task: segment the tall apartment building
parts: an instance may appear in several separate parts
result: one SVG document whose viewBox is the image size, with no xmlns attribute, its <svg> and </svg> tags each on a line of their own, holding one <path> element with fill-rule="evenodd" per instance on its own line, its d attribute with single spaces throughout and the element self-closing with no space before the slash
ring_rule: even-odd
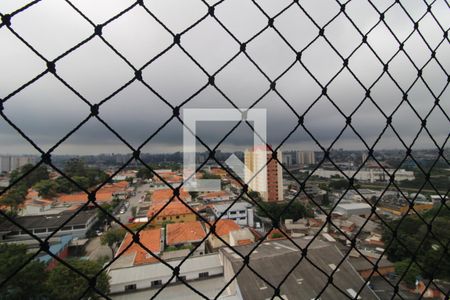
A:
<svg viewBox="0 0 450 300">
<path fill-rule="evenodd" d="M 34 157 L 30 156 L 19 156 L 3 155 L 5 156 L 0 156 L 0 172 L 10 172 L 23 166 L 27 164 L 33 164 L 34 162 Z"/>
<path fill-rule="evenodd" d="M 267 165 L 267 161 L 271 158 L 272 152 L 265 147 L 253 147 L 255 148 L 245 150 L 244 156 L 246 169 L 245 174 L 245 182 L 249 182 L 249 188 L 260 193 L 263 200 L 269 202 L 283 201 L 283 187 L 282 166 L 275 160 L 271 160 Z M 262 168 L 266 170 L 266 172 L 260 172 L 255 177 L 253 173 L 257 173 Z M 278 154 L 278 158 L 281 162 L 282 160 L 281 150 Z"/>
<path fill-rule="evenodd" d="M 298 151 L 297 154 L 297 160 L 299 164 L 309 165 L 311 164 L 315 164 L 316 161 L 315 156 L 315 152 L 313 151 Z"/>
</svg>

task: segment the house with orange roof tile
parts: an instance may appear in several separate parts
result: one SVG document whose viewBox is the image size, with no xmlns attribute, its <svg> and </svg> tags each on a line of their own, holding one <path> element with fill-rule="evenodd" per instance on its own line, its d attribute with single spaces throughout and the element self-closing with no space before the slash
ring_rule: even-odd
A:
<svg viewBox="0 0 450 300">
<path fill-rule="evenodd" d="M 201 255 L 205 254 L 205 242 L 202 242 L 206 235 L 205 229 L 200 221 L 192 221 L 194 222 L 175 223 L 171 224 L 167 224 L 166 229 L 166 244 L 168 247 L 166 251 L 169 249 L 177 250 L 186 248 L 191 249 L 197 247 L 194 253 Z"/>
<path fill-rule="evenodd" d="M 231 196 L 231 195 L 229 192 L 221 190 L 222 191 L 217 191 L 209 192 L 202 194 L 199 198 L 206 202 L 212 202 L 229 201 Z"/>
<path fill-rule="evenodd" d="M 221 219 L 217 221 L 216 225 L 215 234 L 210 234 L 208 237 L 208 245 L 211 250 L 216 250 L 221 247 L 225 245 L 222 240 L 229 244 L 230 242 L 230 232 L 237 231 L 241 229 L 241 227 L 234 221 L 230 219 Z M 209 227 L 207 224 L 207 229 L 209 232 Z M 218 238 L 219 235 L 221 239 Z"/>
<path fill-rule="evenodd" d="M 81 193 L 66 194 L 62 194 L 57 197 L 56 200 L 59 204 L 71 205 L 78 204 L 83 204 L 87 202 L 88 200 L 88 195 L 83 192 L 79 192 Z M 111 192 L 105 191 L 100 191 L 96 193 L 96 202 L 100 204 L 103 203 L 108 203 L 112 201 L 113 199 L 113 193 Z"/>
<path fill-rule="evenodd" d="M 164 223 L 176 223 L 189 222 L 196 221 L 196 214 L 192 211 L 183 203 L 177 199 L 172 199 L 168 205 L 166 205 L 166 202 L 162 202 L 151 205 L 147 213 L 148 220 L 152 219 L 151 224 L 154 225 L 161 225 Z"/>
<path fill-rule="evenodd" d="M 161 189 L 153 191 L 150 198 L 153 205 L 154 204 L 159 204 L 164 203 L 164 204 L 172 198 L 176 199 L 180 198 L 182 201 L 187 202 L 191 202 L 192 200 L 191 195 L 184 189 L 180 189 L 179 196 L 175 197 L 173 197 L 173 190 L 168 188 L 164 189 Z"/>
<path fill-rule="evenodd" d="M 145 248 L 138 244 L 133 242 L 133 236 L 129 233 L 126 234 L 120 246 L 115 255 L 115 257 L 120 256 L 116 262 L 122 266 L 132 266 L 148 264 L 155 263 L 159 261 L 159 260 L 149 253 L 147 249 L 151 251 L 154 255 L 159 256 L 163 250 L 162 233 L 161 227 L 156 229 L 150 229 L 142 230 L 139 234 L 139 241 Z M 131 245 L 128 249 L 127 247 L 131 244 Z"/>
</svg>

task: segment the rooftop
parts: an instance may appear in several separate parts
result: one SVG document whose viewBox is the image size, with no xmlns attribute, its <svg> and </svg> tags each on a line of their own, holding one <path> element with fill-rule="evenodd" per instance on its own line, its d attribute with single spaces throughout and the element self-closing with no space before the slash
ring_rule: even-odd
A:
<svg viewBox="0 0 450 300">
<path fill-rule="evenodd" d="M 15 218 L 15 222 L 28 229 L 29 230 L 44 228 L 54 228 L 58 227 L 64 223 L 68 219 L 73 215 L 73 212 L 61 212 L 63 213 L 48 215 L 44 215 L 22 216 Z M 94 210 L 89 210 L 85 211 L 81 211 L 72 219 L 68 222 L 65 226 L 85 225 L 91 218 L 96 216 L 97 212 Z M 16 231 L 21 229 L 10 222 L 6 220 L 0 224 L 0 231 Z"/>
<path fill-rule="evenodd" d="M 302 259 L 302 255 L 301 251 L 289 240 L 279 240 L 261 243 L 256 252 L 252 253 L 249 264 L 255 271 L 263 276 L 267 282 L 264 281 L 248 268 L 244 267 L 236 278 L 242 297 L 249 300 L 271 299 L 275 290 L 268 283 L 276 287 L 301 258 L 299 263 L 281 286 L 280 295 L 285 299 L 315 299 L 319 293 L 324 289 L 321 299 L 344 299 L 351 298 L 359 289 L 363 288 L 360 296 L 364 299 L 378 299 L 374 293 L 365 285 L 363 280 L 347 261 L 341 264 L 338 271 L 333 276 L 333 284 L 328 284 L 328 277 L 335 268 L 343 258 L 342 253 L 334 245 L 318 240 L 312 242 L 308 248 L 307 259 Z M 237 273 L 243 264 L 242 258 L 227 248 L 220 251 L 231 263 L 234 273 Z M 245 255 L 252 249 L 253 245 L 235 246 L 236 250 Z M 304 248 L 311 241 L 307 239 L 295 239 L 296 244 Z M 320 267 L 320 272 L 315 266 Z"/>
<path fill-rule="evenodd" d="M 240 230 L 240 226 L 234 221 L 230 219 L 221 219 L 217 221 L 216 226 L 216 231 L 215 229 L 216 235 L 223 237 L 222 236 L 228 235 L 231 232 L 233 231 Z"/>
<path fill-rule="evenodd" d="M 206 235 L 205 231 L 200 221 L 196 221 L 192 222 L 188 222 L 180 223 L 168 224 L 166 228 L 167 232 L 167 239 L 166 241 L 167 245 L 174 245 L 201 241 Z"/>
<path fill-rule="evenodd" d="M 239 201 L 231 205 L 232 204 L 231 202 L 227 204 L 216 204 L 212 206 L 212 207 L 220 213 L 226 210 L 231 206 L 230 210 L 245 210 L 250 207 L 252 206 L 252 205 L 244 201 Z"/>
<path fill-rule="evenodd" d="M 159 204 L 163 203 L 164 204 L 172 198 L 177 200 L 177 197 L 173 197 L 173 192 L 171 189 L 162 189 L 160 190 L 156 190 L 152 192 L 151 197 L 152 204 Z M 180 190 L 179 198 L 184 201 L 190 201 L 190 194 L 186 191 L 183 189 Z"/>
<path fill-rule="evenodd" d="M 115 255 L 117 255 L 125 250 L 119 259 L 123 262 L 126 260 L 133 265 L 138 265 L 150 263 L 157 262 L 157 259 L 147 252 L 147 250 L 143 248 L 138 244 L 133 242 L 133 238 L 131 234 L 127 233 L 119 248 Z M 151 251 L 156 255 L 161 252 L 161 229 L 160 228 L 156 229 L 149 229 L 141 231 L 139 235 L 139 239 L 142 245 Z M 132 245 L 127 249 L 128 245 L 132 243 Z"/>
<path fill-rule="evenodd" d="M 168 205 L 164 207 L 165 203 L 160 203 L 153 205 L 153 203 L 147 213 L 147 217 L 151 217 L 158 213 L 162 208 L 162 211 L 157 215 L 161 217 L 169 216 L 184 215 L 189 214 L 193 214 L 193 213 L 187 206 L 177 199 L 172 199 L 172 200 Z"/>
<path fill-rule="evenodd" d="M 371 206 L 369 204 L 365 203 L 341 203 L 337 205 L 337 208 L 350 209 L 371 209 Z"/>
</svg>

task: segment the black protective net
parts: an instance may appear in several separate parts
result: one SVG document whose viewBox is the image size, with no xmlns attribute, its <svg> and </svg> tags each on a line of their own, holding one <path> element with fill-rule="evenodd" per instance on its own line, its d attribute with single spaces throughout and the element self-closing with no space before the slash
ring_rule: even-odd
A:
<svg viewBox="0 0 450 300">
<path fill-rule="evenodd" d="M 304 6 L 303 1 L 294 0 L 275 14 L 266 12 L 263 6 L 255 0 L 249 1 L 266 19 L 266 25 L 249 38 L 242 40 L 216 14 L 227 1 L 223 0 L 212 4 L 205 0 L 201 1 L 208 12 L 180 32 L 173 32 L 152 10 L 152 1 L 137 1 L 101 24 L 96 24 L 69 0 L 65 3 L 91 26 L 92 34 L 50 60 L 37 50 L 35 46 L 15 30 L 14 20 L 42 1 L 34 1 L 8 14 L 1 12 L 0 31 L 8 31 L 25 47 L 46 63 L 47 68 L 32 79 L 0 99 L 0 117 L 41 155 L 40 162 L 0 192 L 0 196 L 4 195 L 42 165 L 48 166 L 88 195 L 89 200 L 45 239 L 38 237 L 6 213 L 0 210 L 1 216 L 40 243 L 40 250 L 33 255 L 20 267 L 1 277 L 0 286 L 4 286 L 41 253 L 46 253 L 86 280 L 87 287 L 82 297 L 93 291 L 109 299 L 97 286 L 97 277 L 111 266 L 131 244 L 109 262 L 94 276 L 87 275 L 56 255 L 49 251 L 49 240 L 79 213 L 89 206 L 96 207 L 133 236 L 133 242 L 138 244 L 152 256 L 173 271 L 172 279 L 177 279 L 202 298 L 209 298 L 180 275 L 180 266 L 195 252 L 197 246 L 176 266 L 171 265 L 140 242 L 139 234 L 143 227 L 134 232 L 96 202 L 96 193 L 112 178 L 132 163 L 138 162 L 147 168 L 173 191 L 171 201 L 176 198 L 197 215 L 198 219 L 212 226 L 203 241 L 210 235 L 215 235 L 215 223 L 206 219 L 180 197 L 180 191 L 184 184 L 173 186 L 156 172 L 143 160 L 141 150 L 171 122 L 178 122 L 184 126 L 180 113 L 185 106 L 207 88 L 215 89 L 234 108 L 239 109 L 234 100 L 221 86 L 218 76 L 240 56 L 245 56 L 263 77 L 266 82 L 265 91 L 253 101 L 249 108 L 255 107 L 269 93 L 275 93 L 291 112 L 296 124 L 276 147 L 270 148 L 273 154 L 267 162 L 275 161 L 282 166 L 284 174 L 290 177 L 300 188 L 284 208 L 286 212 L 301 193 L 307 196 L 317 210 L 328 216 L 325 223 L 306 246 L 301 246 L 286 233 L 280 223 L 280 217 L 285 211 L 276 216 L 253 198 L 248 187 L 216 157 L 216 152 L 238 126 L 239 122 L 213 148 L 196 136 L 197 140 L 210 154 L 198 167 L 197 172 L 210 161 L 220 166 L 233 178 L 242 185 L 241 191 L 234 203 L 245 197 L 271 220 L 272 227 L 245 255 L 235 250 L 244 263 L 232 279 L 223 287 L 222 293 L 241 271 L 248 269 L 255 273 L 273 292 L 273 299 L 284 298 L 281 292 L 283 284 L 302 261 L 307 261 L 328 278 L 328 283 L 315 295 L 318 300 L 330 284 L 340 291 L 343 298 L 357 299 L 367 284 L 362 285 L 354 297 L 334 283 L 333 277 L 352 251 L 357 251 L 372 267 L 372 271 L 364 282 L 369 282 L 374 275 L 381 277 L 392 291 L 391 298 L 405 299 L 399 291 L 399 286 L 411 267 L 418 268 L 427 275 L 426 286 L 439 290 L 448 300 L 450 291 L 432 281 L 439 267 L 423 265 L 415 259 L 426 243 L 435 243 L 440 248 L 438 261 L 448 260 L 450 239 L 437 233 L 433 223 L 439 214 L 449 209 L 446 199 L 450 191 L 436 188 L 431 176 L 434 167 L 438 162 L 450 167 L 445 151 L 449 135 L 447 131 L 445 141 L 439 143 L 427 126 L 428 119 L 435 111 L 439 111 L 446 125 L 450 129 L 450 118 L 443 104 L 450 79 L 448 66 L 438 59 L 449 55 L 448 22 L 450 6 L 445 0 L 419 1 L 425 9 L 419 14 L 411 15 L 403 1 L 393 1 L 382 9 L 373 1 L 368 0 L 366 4 L 378 15 L 378 21 L 370 28 L 359 29 L 358 22 L 346 12 L 353 1 L 337 1 L 333 4 L 341 8 L 322 26 Z M 91 113 L 46 152 L 12 120 L 5 111 L 5 107 L 22 91 L 30 88 L 50 73 L 86 105 L 90 107 Z M 95 119 L 123 143 L 132 155 L 110 178 L 93 190 L 86 189 L 52 162 L 52 153 L 91 119 Z M 93 39 L 99 40 L 130 68 L 134 76 L 97 104 L 85 97 L 58 73 L 58 63 L 64 58 L 72 55 Z M 130 85 L 138 83 L 172 111 L 172 115 L 139 146 L 134 146 L 111 125 L 102 118 L 102 107 Z M 169 45 L 140 67 L 136 66 L 103 36 L 103 31 L 135 9 L 146 13 L 169 33 L 173 40 Z M 156 91 L 143 75 L 143 70 L 163 58 L 172 48 L 177 48 L 189 58 L 208 79 L 192 94 L 184 96 L 184 100 L 177 105 Z M 300 251 L 301 255 L 297 262 L 277 285 L 265 279 L 265 274 L 260 274 L 251 265 L 251 255 L 266 239 L 275 228 Z M 188 33 L 205 22 L 214 22 L 234 41 L 237 51 L 212 73 L 188 51 L 184 44 L 189 38 Z M 323 153 L 314 170 L 301 180 L 277 158 L 285 142 L 299 129 L 303 130 Z M 270 76 L 248 50 L 259 36 L 268 32 L 279 37 L 292 53 L 294 58 L 288 67 L 276 76 Z M 441 200 L 433 216 L 426 218 L 414 208 L 415 197 L 411 199 L 396 181 L 396 173 L 406 160 L 415 163 L 425 179 L 416 190 L 416 198 L 425 188 L 440 196 Z M 326 209 L 310 195 L 307 188 L 310 177 L 325 163 L 330 164 L 342 174 L 347 183 L 344 192 L 331 209 Z M 347 251 L 331 273 L 325 271 L 308 257 L 308 247 L 326 227 L 338 232 L 349 241 Z M 301 67 L 322 90 L 304 112 L 300 113 L 278 89 L 277 83 L 293 68 Z M 339 204 L 343 196 L 351 189 L 373 208 L 371 213 L 359 230 L 350 236 L 333 223 L 330 212 Z M 320 102 L 328 102 L 345 120 L 345 125 L 329 145 L 324 146 L 305 123 L 308 113 Z M 333 160 L 332 149 L 346 131 L 352 132 L 363 145 L 368 154 L 354 175 L 350 176 Z M 385 250 L 378 260 L 368 259 L 356 246 L 358 237 L 369 219 L 377 216 L 391 238 L 385 242 Z M 327 82 L 317 78 L 315 70 L 304 61 L 304 54 L 319 40 L 330 48 L 334 55 L 339 56 L 341 67 Z M 301 13 L 298 18 L 305 18 L 313 24 L 316 35 L 301 47 L 295 46 L 277 27 L 277 19 L 290 12 Z M 375 199 L 367 199 L 359 190 L 355 180 L 357 174 L 369 160 L 381 168 L 389 180 L 380 196 Z M 350 75 L 355 84 L 364 90 L 364 95 L 350 113 L 344 112 L 330 91 L 330 87 L 345 72 Z M 393 243 L 401 246 L 412 258 L 404 273 L 394 280 L 378 272 L 378 263 Z M 374 141 L 369 143 L 352 122 L 361 106 L 372 103 L 375 111 L 383 116 L 382 124 L 376 124 L 383 129 Z M 387 131 L 391 131 L 403 148 L 404 157 L 393 171 L 386 168 L 375 155 L 377 144 Z M 376 210 L 387 190 L 395 190 L 409 204 L 407 212 L 393 226 Z M 352 51 L 344 56 L 333 43 L 333 34 L 327 30 L 337 18 L 344 18 L 357 33 Z M 352 68 L 352 60 L 362 46 L 372 55 L 382 70 L 370 83 L 363 82 Z M 414 213 L 425 225 L 426 231 L 417 247 L 413 249 L 407 246 L 403 237 L 397 235 L 397 231 L 406 217 Z M 371 92 L 381 80 L 389 81 L 397 91 L 396 99 L 398 103 L 391 112 L 385 112 Z M 369 41 L 371 33 L 380 27 L 387 28 L 396 51 L 389 58 L 382 58 Z M 397 112 L 404 107 L 411 109 L 414 117 L 408 122 L 421 125 L 411 141 L 407 140 L 396 130 L 395 123 Z M 428 136 L 436 154 L 434 161 L 427 169 L 414 157 L 413 148 L 420 136 Z M 399 56 L 403 56 L 411 71 L 407 74 L 414 78 L 407 87 L 398 83 L 398 78 L 391 73 L 390 65 Z M 391 28 L 385 17 L 393 10 L 400 10 L 405 17 L 404 25 L 409 28 L 408 34 L 401 38 Z M 417 84 L 423 85 L 429 93 L 421 100 L 434 103 L 428 111 L 422 111 L 407 97 Z M 406 49 L 405 45 L 413 37 L 426 45 L 428 60 L 418 63 Z M 445 86 L 439 90 L 431 87 L 423 73 L 431 63 L 439 70 L 440 80 L 445 82 Z M 421 31 L 421 23 L 425 19 L 435 25 L 435 35 L 440 36 L 439 42 L 431 43 Z M 447 9 L 447 21 L 435 16 L 433 8 L 438 5 Z M 151 223 L 170 202 L 169 200 L 146 224 Z M 168 286 L 170 280 L 162 284 L 154 299 Z M 217 235 L 219 239 L 231 249 L 231 245 Z M 417 297 L 424 297 L 426 289 Z M 248 121 L 246 126 L 255 131 Z"/>
</svg>

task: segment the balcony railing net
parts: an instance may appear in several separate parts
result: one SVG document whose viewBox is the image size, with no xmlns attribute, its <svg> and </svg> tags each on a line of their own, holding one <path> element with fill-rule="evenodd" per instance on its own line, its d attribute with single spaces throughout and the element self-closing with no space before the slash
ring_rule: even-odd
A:
<svg viewBox="0 0 450 300">
<path fill-rule="evenodd" d="M 25 174 L 0 192 L 0 196 L 4 195 L 40 166 L 45 165 L 51 168 L 87 194 L 89 200 L 44 240 L 16 222 L 14 218 L 0 209 L 1 216 L 28 234 L 40 244 L 40 250 L 18 269 L 14 270 L 0 282 L 0 286 L 4 286 L 41 253 L 46 253 L 86 280 L 88 286 L 82 297 L 93 291 L 105 298 L 110 298 L 97 287 L 97 277 L 124 253 L 118 253 L 95 277 L 85 274 L 50 251 L 49 240 L 73 218 L 89 205 L 96 207 L 133 236 L 133 243 L 137 243 L 151 255 L 173 271 L 172 279 L 177 279 L 202 298 L 209 298 L 179 274 L 180 266 L 197 250 L 193 248 L 178 266 L 172 266 L 141 243 L 139 235 L 142 228 L 134 232 L 96 202 L 96 193 L 113 177 L 135 161 L 147 168 L 173 191 L 172 199 L 177 198 L 203 221 L 210 224 L 211 228 L 204 240 L 211 234 L 215 235 L 215 222 L 208 221 L 178 196 L 184 183 L 177 186 L 170 184 L 142 159 L 142 149 L 173 120 L 186 127 L 180 114 L 182 109 L 206 88 L 212 88 L 225 98 L 234 108 L 239 109 L 232 96 L 227 95 L 217 78 L 239 55 L 244 55 L 266 81 L 266 91 L 248 107 L 254 107 L 270 92 L 276 93 L 296 118 L 296 125 L 276 148 L 270 148 L 273 154 L 267 164 L 274 160 L 282 166 L 284 172 L 298 184 L 300 189 L 285 208 L 287 210 L 300 193 L 304 193 L 320 211 L 328 216 L 321 229 L 328 226 L 344 235 L 349 242 L 349 248 L 331 274 L 321 271 L 330 280 L 316 296 L 318 300 L 330 284 L 341 291 L 343 297 L 357 299 L 365 285 L 352 297 L 333 282 L 333 277 L 352 250 L 365 257 L 356 247 L 356 240 L 362 228 L 351 238 L 333 223 L 330 211 L 325 209 L 311 197 L 306 189 L 311 175 L 325 162 L 331 163 L 349 183 L 345 191 L 354 190 L 373 209 L 363 226 L 374 216 L 378 216 L 386 229 L 391 232 L 392 239 L 386 243 L 385 253 L 393 242 L 406 245 L 396 232 L 408 213 L 415 213 L 426 225 L 428 230 L 416 249 L 404 248 L 414 258 L 429 236 L 443 249 L 441 260 L 450 255 L 448 241 L 440 241 L 433 230 L 433 222 L 440 211 L 449 209 L 446 198 L 449 193 L 449 189 L 444 193 L 436 188 L 430 176 L 436 163 L 440 161 L 450 167 L 445 151 L 450 132 L 443 143 L 439 144 L 427 126 L 427 120 L 434 111 L 440 111 L 449 126 L 450 118 L 442 103 L 449 100 L 443 98 L 450 82 L 448 65 L 441 62 L 437 54 L 441 48 L 447 47 L 443 55 L 448 57 L 448 23 L 436 16 L 433 8 L 438 5 L 445 6 L 449 18 L 450 6 L 447 1 L 418 1 L 426 8 L 420 16 L 413 16 L 405 6 L 405 1 L 393 1 L 382 9 L 373 1 L 366 1 L 378 16 L 378 21 L 370 28 L 361 29 L 347 11 L 352 1 L 334 1 L 341 8 L 322 26 L 299 0 L 292 1 L 274 15 L 265 11 L 264 6 L 254 0 L 249 1 L 266 19 L 266 25 L 248 39 L 242 41 L 221 19 L 217 13 L 228 0 L 220 0 L 213 4 L 205 0 L 200 1 L 206 8 L 206 13 L 180 32 L 173 32 L 152 10 L 152 1 L 138 0 L 103 23 L 97 24 L 70 0 L 63 1 L 91 27 L 92 34 L 50 60 L 16 30 L 14 25 L 16 18 L 35 7 L 42 0 L 35 0 L 12 12 L 1 13 L 0 31 L 8 31 L 24 47 L 32 51 L 37 58 L 45 62 L 46 68 L 35 77 L 0 100 L 0 117 L 41 155 L 39 162 Z M 4 108 L 20 92 L 34 85 L 45 76 L 50 74 L 64 85 L 90 109 L 90 114 L 46 152 L 7 115 Z M 91 119 L 96 119 L 128 148 L 132 155 L 110 178 L 93 190 L 87 190 L 53 163 L 51 154 Z M 58 63 L 64 58 L 70 56 L 92 40 L 98 38 L 121 60 L 126 63 L 135 76 L 100 102 L 94 103 L 81 94 L 58 73 Z M 368 154 L 358 172 L 369 159 L 375 162 L 390 179 L 382 194 L 389 189 L 395 189 L 410 205 L 396 227 L 390 226 L 376 210 L 382 195 L 374 203 L 362 195 L 355 183 L 356 174 L 349 176 L 333 159 L 330 151 L 346 130 L 352 132 L 363 144 Z M 138 83 L 153 94 L 172 111 L 172 116 L 155 131 L 140 146 L 135 147 L 102 118 L 102 106 L 133 83 Z M 109 26 L 135 9 L 143 11 L 164 28 L 173 39 L 171 44 L 138 68 L 102 34 Z M 387 130 L 391 130 L 402 145 L 405 154 L 402 163 L 409 159 L 415 162 L 425 177 L 424 185 L 417 187 L 417 195 L 427 186 L 442 198 L 435 216 L 427 221 L 414 208 L 415 198 L 411 200 L 394 179 L 401 164 L 393 171 L 388 171 L 374 154 L 376 145 Z M 194 94 L 184 95 L 184 101 L 177 106 L 156 91 L 143 75 L 145 69 L 159 60 L 172 48 L 180 49 L 208 79 Z M 189 38 L 188 33 L 206 21 L 213 22 L 225 31 L 237 46 L 238 51 L 215 72 L 209 72 L 187 49 L 184 44 Z M 277 155 L 283 145 L 298 129 L 303 129 L 323 153 L 323 157 L 310 175 L 300 181 L 279 159 Z M 268 31 L 278 36 L 294 55 L 295 60 L 276 77 L 270 76 L 248 51 L 257 37 Z M 295 65 L 303 68 L 321 89 L 320 95 L 312 101 L 310 107 L 302 114 L 295 110 L 279 90 L 277 84 Z M 304 121 L 310 110 L 321 100 L 330 103 L 347 122 L 329 146 L 324 146 L 306 125 Z M 242 185 L 242 190 L 235 202 L 245 196 L 272 221 L 272 229 L 276 229 L 303 254 L 300 260 L 307 260 L 314 265 L 313 261 L 308 258 L 308 247 L 318 236 L 320 230 L 306 247 L 300 247 L 280 226 L 280 215 L 274 215 L 253 198 L 248 187 L 216 157 L 216 151 L 235 130 L 235 126 L 215 147 L 211 147 L 197 135 L 196 140 L 208 150 L 210 156 L 199 165 L 197 171 L 210 161 L 218 164 Z M 323 40 L 340 59 L 342 67 L 326 82 L 321 81 L 304 61 L 303 54 L 318 40 Z M 307 45 L 299 50 L 277 27 L 277 19 L 293 10 L 299 10 L 316 28 L 317 34 Z M 330 85 L 346 71 L 366 93 L 357 106 L 350 114 L 345 114 L 329 90 Z M 367 102 L 371 103 L 383 117 L 383 129 L 373 143 L 368 143 L 351 122 L 360 107 Z M 345 18 L 358 33 L 354 50 L 345 56 L 334 46 L 328 28 L 338 18 Z M 360 47 L 366 47 L 376 59 L 382 70 L 370 84 L 363 83 L 352 69 L 350 62 Z M 400 94 L 399 103 L 391 113 L 385 112 L 371 93 L 371 89 L 384 77 L 393 83 Z M 394 45 L 397 49 L 389 59 L 383 59 L 370 43 L 368 36 L 380 26 L 386 27 L 395 41 Z M 404 106 L 410 107 L 416 117 L 411 123 L 420 123 L 420 129 L 409 144 L 395 128 L 396 113 Z M 428 136 L 437 154 L 433 165 L 427 170 L 423 168 L 414 156 L 413 147 L 421 134 Z M 403 55 L 412 67 L 414 79 L 408 89 L 401 86 L 390 72 L 390 64 L 398 55 Z M 393 290 L 392 298 L 403 298 L 399 291 L 399 286 L 408 270 L 414 264 L 423 271 L 424 267 L 413 259 L 402 275 L 395 282 L 377 271 L 380 259 L 373 261 L 366 258 L 374 269 L 365 281 L 366 285 L 374 274 L 380 275 Z M 417 82 L 421 82 L 429 92 L 427 101 L 434 102 L 430 110 L 424 113 L 408 98 L 408 94 Z M 393 10 L 401 10 L 407 17 L 410 30 L 404 39 L 392 30 L 385 17 Z M 418 36 L 428 49 L 428 59 L 420 65 L 403 46 L 414 36 Z M 436 92 L 423 75 L 423 70 L 432 62 L 441 70 L 440 75 L 446 83 L 441 91 Z M 421 31 L 421 22 L 426 18 L 435 23 L 435 33 L 441 40 L 432 47 Z M 265 274 L 256 274 L 273 292 L 273 299 L 283 298 L 281 292 L 283 282 L 291 275 L 297 263 L 277 286 L 265 279 Z M 235 251 L 244 263 L 238 274 L 245 268 L 257 273 L 250 265 L 251 255 L 266 239 L 272 230 L 268 230 L 247 256 Z M 444 290 L 433 281 L 433 272 L 428 277 L 427 286 L 440 290 L 448 300 L 450 291 Z M 167 287 L 167 282 L 160 287 L 154 298 Z M 149 220 L 148 225 L 163 210 L 165 205 Z M 218 236 L 229 248 L 235 250 L 224 240 Z M 417 298 L 424 297 L 425 289 Z M 246 123 L 254 131 L 252 124 Z M 223 287 L 223 292 L 231 282 Z M 324 4 L 323 11 L 328 9 Z"/>
</svg>

